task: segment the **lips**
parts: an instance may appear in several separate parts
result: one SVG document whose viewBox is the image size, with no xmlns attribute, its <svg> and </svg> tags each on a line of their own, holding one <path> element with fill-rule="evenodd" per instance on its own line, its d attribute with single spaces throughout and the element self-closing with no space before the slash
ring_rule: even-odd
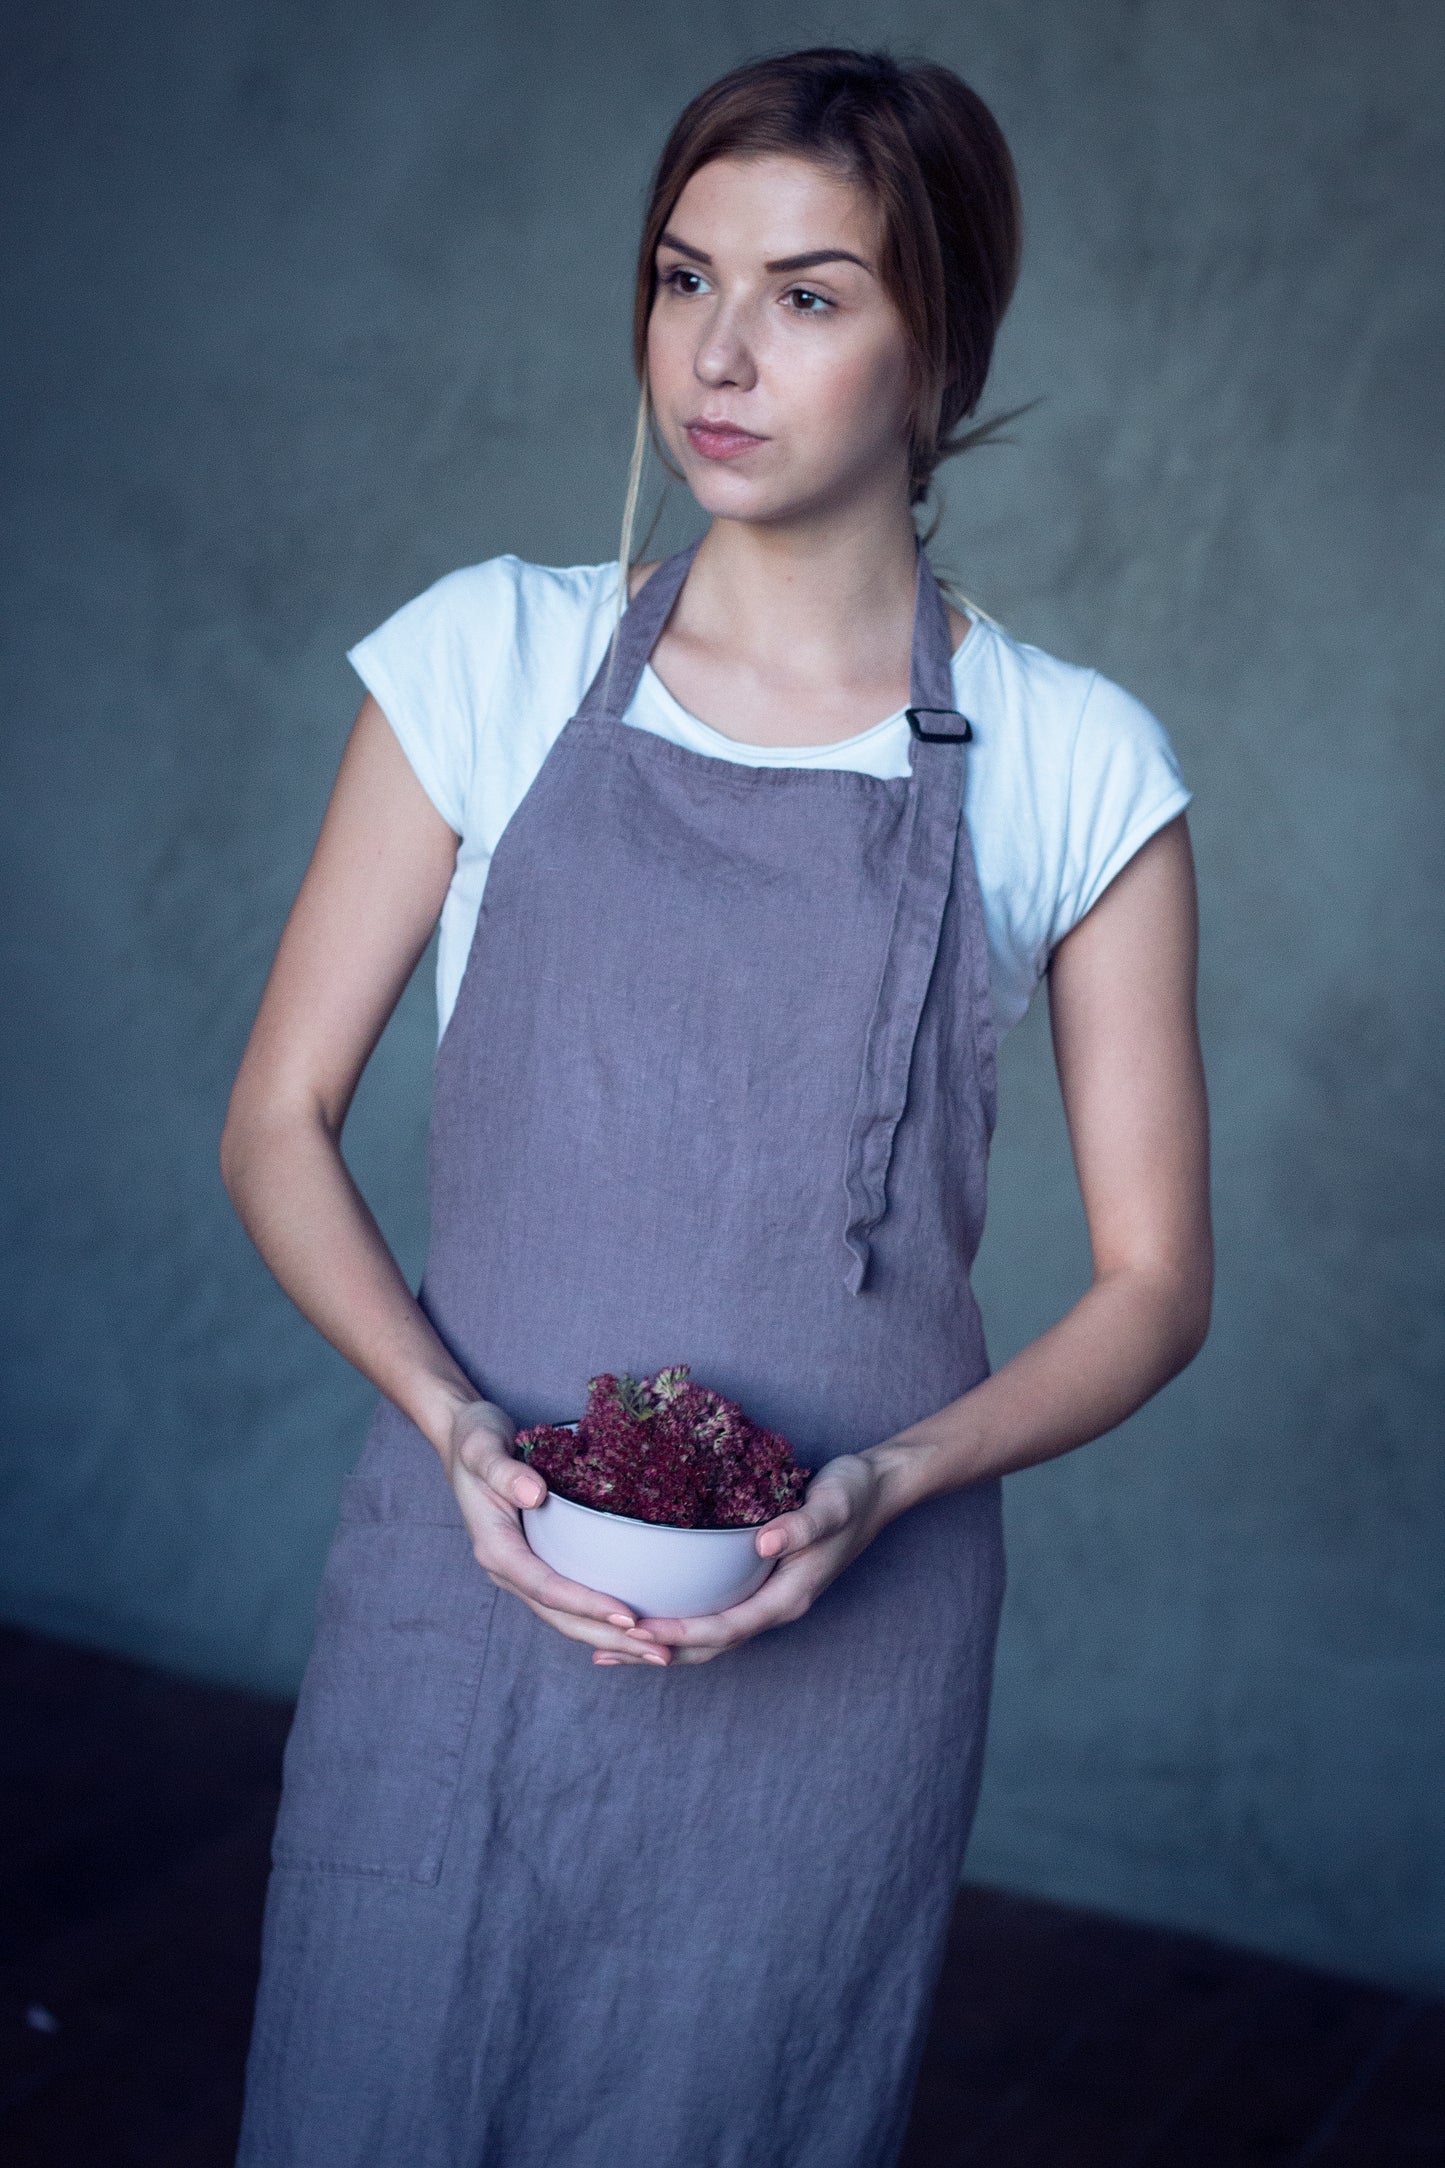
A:
<svg viewBox="0 0 1445 2168">
<path fill-rule="evenodd" d="M 684 425 L 688 441 L 700 455 L 710 460 L 725 461 L 735 459 L 763 444 L 766 439 L 730 423 L 700 418 Z"/>
</svg>

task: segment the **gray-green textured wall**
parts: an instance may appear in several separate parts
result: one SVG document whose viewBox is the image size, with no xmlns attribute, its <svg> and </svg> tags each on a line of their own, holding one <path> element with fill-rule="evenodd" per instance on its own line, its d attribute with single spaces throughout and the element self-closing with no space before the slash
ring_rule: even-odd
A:
<svg viewBox="0 0 1445 2168">
<path fill-rule="evenodd" d="M 633 401 L 626 351 L 630 258 L 646 170 L 680 101 L 721 68 L 761 48 L 839 38 L 925 51 L 962 69 L 997 110 L 1018 155 L 1029 227 L 1027 265 L 985 408 L 1043 395 L 1012 447 L 981 451 L 950 472 L 940 558 L 1015 633 L 1118 678 L 1166 721 L 1192 786 L 1205 922 L 1203 1012 L 1216 1122 L 1220 1299 L 1203 1358 L 1121 1433 L 1006 1486 L 1012 1576 L 973 1873 L 1399 1980 L 1444 1985 L 1442 1531 L 1441 556 L 1445 15 L 1425 1 L 1155 0 L 557 5 L 52 4 L 12 10 L 4 48 L 4 406 L 11 491 L 5 550 L 5 1400 L 0 1605 L 9 1617 L 217 1677 L 287 1688 L 298 1676 L 339 1480 L 358 1449 L 372 1395 L 287 1307 L 231 1218 L 214 1162 L 227 1089 L 359 695 L 342 649 L 440 572 L 508 549 L 542 562 L 600 561 L 613 551 Z M 1087 1263 L 1040 1005 L 1007 1048 L 982 1292 L 996 1359 L 1069 1304 Z M 432 998 L 422 969 L 362 1086 L 348 1149 L 409 1272 L 420 1270 Z"/>
</svg>

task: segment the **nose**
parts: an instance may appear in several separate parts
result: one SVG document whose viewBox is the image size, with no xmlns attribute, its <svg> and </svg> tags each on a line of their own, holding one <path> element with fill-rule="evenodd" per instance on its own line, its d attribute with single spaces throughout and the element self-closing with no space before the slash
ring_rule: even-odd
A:
<svg viewBox="0 0 1445 2168">
<path fill-rule="evenodd" d="M 698 380 L 712 388 L 730 386 L 746 390 L 755 383 L 757 373 L 742 312 L 735 306 L 724 303 L 716 311 L 704 330 L 695 353 L 694 371 Z"/>
</svg>

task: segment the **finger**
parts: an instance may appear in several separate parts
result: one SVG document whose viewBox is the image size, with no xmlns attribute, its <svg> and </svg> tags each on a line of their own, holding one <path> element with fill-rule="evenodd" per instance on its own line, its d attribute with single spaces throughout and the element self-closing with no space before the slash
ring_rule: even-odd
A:
<svg viewBox="0 0 1445 2168">
<path fill-rule="evenodd" d="M 547 1494 L 546 1483 L 540 1472 L 524 1464 L 515 1464 L 511 1469 L 497 1469 L 491 1479 L 503 1496 L 520 1508 L 534 1508 L 541 1505 Z"/>
<path fill-rule="evenodd" d="M 676 1651 L 720 1653 L 766 1629 L 801 1617 L 809 1606 L 815 1592 L 812 1575 L 793 1565 L 777 1570 L 755 1594 L 721 1612 L 692 1618 L 650 1618 L 631 1629 L 625 1640 L 638 1647 L 657 1642 Z"/>
<path fill-rule="evenodd" d="M 462 1447 L 462 1460 L 469 1473 L 480 1478 L 504 1503 L 515 1508 L 531 1508 L 541 1504 L 547 1493 L 547 1485 L 540 1472 L 506 1449 L 493 1432 L 478 1432 Z"/>
<path fill-rule="evenodd" d="M 593 1590 L 556 1572 L 534 1553 L 516 1521 L 500 1513 L 472 1545 L 479 1562 L 494 1580 L 529 1602 L 541 1604 L 554 1611 L 605 1622 L 624 1629 L 635 1624 L 635 1613 L 621 1601 L 602 1591 Z"/>
<path fill-rule="evenodd" d="M 760 1556 L 778 1558 L 795 1553 L 841 1531 L 852 1517 L 855 1503 L 841 1484 L 815 1485 L 801 1506 L 771 1520 L 759 1530 L 754 1544 Z"/>
<path fill-rule="evenodd" d="M 582 1618 L 523 1596 L 521 1600 L 545 1623 L 553 1627 L 567 1638 L 587 1644 L 620 1660 L 665 1665 L 670 1659 L 669 1652 L 661 1649 L 647 1650 L 633 1647 L 618 1629 L 597 1620 Z"/>
<path fill-rule="evenodd" d="M 513 1508 L 540 1504 L 548 1489 L 544 1477 L 515 1452 L 513 1427 L 508 1423 L 505 1431 L 494 1421 L 477 1421 L 466 1432 L 456 1448 L 458 1461 L 467 1474 L 486 1483 L 503 1501 Z"/>
</svg>

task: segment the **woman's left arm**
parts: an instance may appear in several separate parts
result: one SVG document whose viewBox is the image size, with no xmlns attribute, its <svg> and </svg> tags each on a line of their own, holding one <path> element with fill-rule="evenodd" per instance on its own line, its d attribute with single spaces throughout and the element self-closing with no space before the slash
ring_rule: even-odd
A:
<svg viewBox="0 0 1445 2168">
<path fill-rule="evenodd" d="M 1062 1319 L 971 1392 L 877 1450 L 899 1464 L 910 1499 L 1054 1458 L 1121 1423 L 1194 1358 L 1207 1335 L 1213 1281 L 1207 1104 L 1196 1017 L 1197 906 L 1190 840 L 1182 814 L 1146 843 L 1054 953 L 1048 978 L 1055 1056 L 1090 1241 L 1093 1271 L 1090 1289 Z"/>
<path fill-rule="evenodd" d="M 1092 1251 L 1092 1285 L 1064 1317 L 977 1387 L 884 1443 L 826 1464 L 810 1484 L 804 1505 L 760 1530 L 757 1548 L 780 1563 L 756 1596 L 708 1620 L 650 1622 L 633 1636 L 671 1644 L 673 1660 L 701 1661 L 769 1626 L 803 1615 L 821 1591 L 895 1515 L 927 1497 L 1059 1456 L 1121 1423 L 1193 1359 L 1207 1332 L 1212 1290 L 1207 1104 L 1196 1018 L 1197 906 L 1192 854 L 1182 814 L 1148 840 L 1054 953 L 1048 978 L 1055 1054 Z"/>
</svg>

